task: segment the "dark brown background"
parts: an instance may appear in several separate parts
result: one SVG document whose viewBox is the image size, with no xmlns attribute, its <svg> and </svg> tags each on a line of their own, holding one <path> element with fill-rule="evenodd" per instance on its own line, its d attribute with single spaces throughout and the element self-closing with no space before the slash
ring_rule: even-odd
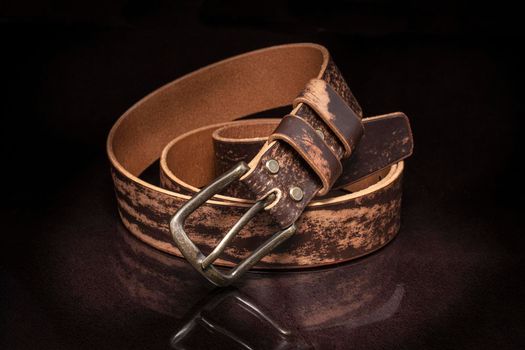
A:
<svg viewBox="0 0 525 350">
<path fill-rule="evenodd" d="M 279 276 L 267 290 L 268 277 L 251 277 L 237 288 L 296 329 L 303 342 L 296 347 L 333 348 L 493 348 L 508 349 L 525 347 L 523 228 L 523 173 L 520 169 L 523 98 L 523 26 L 521 13 L 501 0 L 487 5 L 474 2 L 352 0 L 340 2 L 267 1 L 254 4 L 247 1 L 93 1 L 1 2 L 0 7 L 2 101 L 1 108 L 2 200 L 1 217 L 1 348 L 25 349 L 48 348 L 167 348 L 169 337 L 185 323 L 182 318 L 207 300 L 210 289 L 191 271 L 178 274 L 188 281 L 184 290 L 179 279 L 167 284 L 166 303 L 172 310 L 161 314 L 137 302 L 125 288 L 139 272 L 131 270 L 116 279 L 112 263 L 126 237 L 119 226 L 104 147 L 105 138 L 113 122 L 132 104 L 157 87 L 208 63 L 250 50 L 281 43 L 309 41 L 327 45 L 367 115 L 403 110 L 411 119 L 415 140 L 415 154 L 407 163 L 402 231 L 394 243 L 379 253 L 356 264 L 340 265 L 319 282 L 304 282 L 314 294 L 305 296 L 298 290 L 294 275 Z M 375 285 L 363 289 L 390 288 L 384 275 L 395 276 L 395 286 L 403 286 L 404 296 L 395 314 L 388 319 L 361 327 L 337 326 L 307 331 L 297 319 L 306 306 L 325 297 L 326 284 L 349 283 L 345 293 L 330 296 L 331 311 L 349 306 L 337 302 L 355 294 L 351 281 L 360 270 Z M 361 303 L 361 316 L 373 313 L 376 302 Z M 232 344 L 209 340 L 214 347 L 232 348 Z M 165 276 L 185 266 L 173 261 L 174 267 L 163 272 Z M 157 283 L 154 277 L 143 284 L 155 290 Z M 386 254 L 397 263 L 381 265 Z M 211 332 L 199 339 L 213 339 Z"/>
</svg>

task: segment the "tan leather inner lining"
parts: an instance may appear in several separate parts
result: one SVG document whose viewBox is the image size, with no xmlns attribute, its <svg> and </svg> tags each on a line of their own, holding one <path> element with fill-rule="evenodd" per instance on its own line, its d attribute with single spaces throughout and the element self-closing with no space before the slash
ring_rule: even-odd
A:
<svg viewBox="0 0 525 350">
<path fill-rule="evenodd" d="M 322 70 L 323 61 L 327 61 L 328 54 L 323 47 L 313 44 L 300 44 L 270 48 L 256 51 L 214 64 L 187 75 L 159 89 L 136 104 L 119 120 L 112 130 L 108 152 L 121 167 L 136 177 L 157 159 L 165 145 L 175 137 L 198 127 L 213 123 L 229 121 L 264 110 L 286 105 L 298 95 L 308 80 L 317 77 Z M 212 164 L 207 149 L 211 144 L 211 138 L 200 138 L 196 139 L 207 141 L 193 147 L 203 147 L 197 152 L 191 152 L 191 147 L 184 150 L 196 158 L 191 162 L 198 168 L 200 164 Z M 203 184 L 211 178 L 193 174 L 195 183 Z M 186 169 L 179 169 L 184 177 L 189 173 Z M 202 169 L 201 174 L 208 173 Z"/>
<path fill-rule="evenodd" d="M 231 142 L 236 144 L 245 142 L 250 143 L 259 140 L 266 140 L 271 133 L 275 130 L 281 119 L 275 118 L 271 119 L 265 119 L 245 120 L 246 123 L 238 122 L 224 126 L 216 130 L 212 135 L 213 139 L 218 140 L 224 143 Z"/>
</svg>

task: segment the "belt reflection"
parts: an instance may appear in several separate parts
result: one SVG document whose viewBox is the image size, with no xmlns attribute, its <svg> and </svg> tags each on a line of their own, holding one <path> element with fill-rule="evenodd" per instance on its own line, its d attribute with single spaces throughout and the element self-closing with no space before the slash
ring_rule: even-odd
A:
<svg viewBox="0 0 525 350">
<path fill-rule="evenodd" d="M 118 246 L 119 253 L 115 263 L 115 273 L 123 288 L 135 303 L 174 319 L 174 326 L 170 342 L 171 348 L 182 349 L 212 348 L 217 349 L 281 349 L 331 346 L 350 335 L 358 328 L 387 321 L 399 309 L 405 294 L 405 286 L 398 282 L 397 257 L 400 253 L 400 245 L 396 240 L 380 251 L 356 262 L 333 267 L 305 271 L 262 273 L 247 273 L 237 285 L 238 289 L 215 290 L 184 260 L 162 253 L 139 241 L 122 229 Z"/>
<path fill-rule="evenodd" d="M 307 348 L 306 344 L 289 329 L 284 327 L 272 317 L 268 311 L 256 305 L 252 299 L 233 288 L 229 288 L 210 295 L 192 311 L 182 327 L 172 336 L 170 344 L 173 349 L 200 348 L 217 348 L 217 344 L 221 344 L 220 348 L 265 349 L 296 349 Z"/>
</svg>

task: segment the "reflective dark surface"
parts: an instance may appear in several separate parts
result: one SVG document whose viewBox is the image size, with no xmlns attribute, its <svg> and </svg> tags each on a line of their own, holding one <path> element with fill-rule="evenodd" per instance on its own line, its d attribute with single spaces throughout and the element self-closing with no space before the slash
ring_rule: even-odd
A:
<svg viewBox="0 0 525 350">
<path fill-rule="evenodd" d="M 0 70 L 4 88 L 0 136 L 3 171 L 1 210 L 0 297 L 0 349 L 486 349 L 525 349 L 525 325 L 523 192 L 521 163 L 523 144 L 523 65 L 521 12 L 499 2 L 486 6 L 464 2 L 346 1 L 339 4 L 268 0 L 254 12 L 252 2 L 175 1 L 91 1 L 71 3 L 19 1 L 0 5 L 2 50 Z M 214 289 L 185 262 L 149 248 L 126 233 L 119 221 L 103 142 L 117 117 L 143 96 L 163 84 L 204 65 L 229 56 L 265 46 L 298 41 L 313 41 L 327 45 L 368 116 L 401 110 L 410 117 L 415 139 L 415 153 L 406 163 L 401 233 L 392 243 L 371 256 L 343 265 L 301 272 L 252 273 L 225 291 Z"/>
<path fill-rule="evenodd" d="M 402 232 L 393 242 L 373 255 L 354 262 L 328 268 L 298 272 L 250 273 L 230 289 L 214 289 L 184 261 L 153 249 L 131 236 L 118 221 L 109 180 L 100 181 L 99 174 L 104 168 L 96 166 L 71 185 L 73 189 L 84 185 L 92 189 L 80 197 L 74 190 L 63 192 L 59 204 L 46 210 L 45 217 L 37 226 L 47 233 L 37 241 L 27 243 L 35 255 L 23 257 L 28 268 L 19 280 L 8 274 L 7 292 L 16 296 L 7 307 L 7 340 L 37 347 L 45 345 L 57 348 L 96 348 L 255 349 L 396 348 L 429 347 L 449 344 L 470 347 L 473 341 L 467 334 L 487 327 L 486 322 L 500 323 L 505 316 L 491 313 L 509 306 L 512 299 L 498 299 L 498 295 L 515 296 L 502 281 L 505 276 L 498 274 L 494 264 L 503 259 L 501 247 L 460 236 L 464 230 L 479 228 L 479 234 L 484 236 L 484 228 L 475 221 L 458 218 L 445 224 L 424 208 L 405 208 Z M 504 332 L 518 341 L 520 335 L 513 330 L 494 327 L 494 332 Z M 481 339 L 500 338 L 497 333 L 483 335 Z M 33 288 L 24 288 L 20 280 Z M 21 327 L 17 320 L 24 320 Z"/>
</svg>

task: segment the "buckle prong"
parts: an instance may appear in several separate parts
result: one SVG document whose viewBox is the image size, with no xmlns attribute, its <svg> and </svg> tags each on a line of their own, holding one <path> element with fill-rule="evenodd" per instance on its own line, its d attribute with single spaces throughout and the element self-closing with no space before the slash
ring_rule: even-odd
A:
<svg viewBox="0 0 525 350">
<path fill-rule="evenodd" d="M 184 230 L 184 223 L 188 216 L 200 206 L 231 183 L 238 179 L 250 169 L 246 163 L 240 162 L 229 171 L 219 177 L 213 182 L 198 192 L 175 213 L 170 222 L 170 230 L 177 247 L 192 266 L 211 282 L 219 286 L 225 286 L 233 282 L 276 247 L 295 233 L 296 229 L 294 224 L 276 233 L 255 250 L 235 267 L 225 274 L 216 269 L 212 264 L 223 252 L 231 241 L 254 216 L 275 200 L 276 195 L 271 192 L 263 198 L 259 200 L 240 218 L 208 256 L 204 256 L 198 247 L 193 243 Z"/>
</svg>

